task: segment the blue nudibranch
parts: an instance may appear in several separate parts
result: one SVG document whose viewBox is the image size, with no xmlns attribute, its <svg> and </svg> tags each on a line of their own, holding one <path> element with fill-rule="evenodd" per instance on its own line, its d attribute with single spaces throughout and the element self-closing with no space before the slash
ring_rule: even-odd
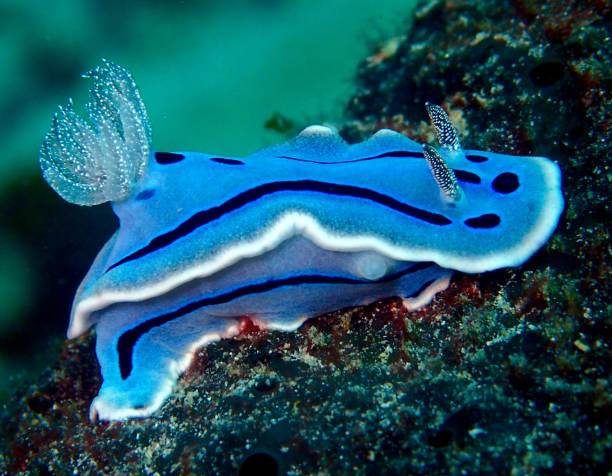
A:
<svg viewBox="0 0 612 476">
<path fill-rule="evenodd" d="M 147 416 L 160 407 L 199 346 L 238 333 L 240 316 L 248 315 L 268 329 L 294 330 L 310 317 L 349 306 L 363 305 L 385 297 L 401 296 L 408 310 L 420 307 L 448 285 L 452 270 L 473 273 L 522 264 L 552 235 L 563 207 L 559 169 L 551 160 L 539 157 L 518 157 L 461 148 L 456 133 L 442 107 L 426 104 L 441 147 L 424 146 L 392 130 L 381 130 L 365 142 L 349 145 L 327 126 L 310 126 L 289 142 L 238 158 L 190 152 L 154 152 L 151 145 L 151 130 L 143 102 L 130 73 L 107 60 L 85 76 L 93 80 L 85 121 L 75 113 L 70 102 L 59 110 L 40 150 L 40 162 L 45 179 L 67 201 L 86 206 L 110 201 L 120 222 L 119 229 L 102 249 L 76 293 L 67 337 L 74 338 L 94 325 L 97 333 L 96 350 L 104 382 L 90 409 L 91 419 L 115 420 Z"/>
</svg>

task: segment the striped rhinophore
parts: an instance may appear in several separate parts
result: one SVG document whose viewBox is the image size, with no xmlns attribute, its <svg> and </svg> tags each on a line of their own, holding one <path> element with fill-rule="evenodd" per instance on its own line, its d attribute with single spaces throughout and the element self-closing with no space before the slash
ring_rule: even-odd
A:
<svg viewBox="0 0 612 476">
<path fill-rule="evenodd" d="M 390 130 L 381 130 L 363 143 L 348 145 L 332 128 L 311 125 L 291 141 L 240 158 L 181 151 L 150 151 L 150 131 L 138 90 L 125 70 L 107 61 L 95 71 L 88 123 L 72 112 L 54 125 L 41 150 L 41 164 L 47 181 L 67 200 L 84 205 L 110 201 L 121 225 L 100 252 L 76 294 L 67 336 L 73 338 L 96 326 L 96 350 L 104 382 L 90 409 L 91 419 L 116 420 L 149 415 L 161 406 L 198 347 L 238 333 L 240 316 L 249 315 L 264 329 L 295 330 L 305 319 L 342 308 L 366 304 L 385 297 L 400 296 L 410 311 L 428 303 L 437 292 L 447 288 L 453 269 L 471 274 L 521 264 L 545 243 L 554 230 L 563 206 L 559 168 L 547 158 L 511 156 L 476 150 L 462 150 L 455 131 L 442 108 L 427 105 L 442 145 L 438 151 Z M 69 139 L 57 133 L 66 127 L 72 131 Z"/>
</svg>

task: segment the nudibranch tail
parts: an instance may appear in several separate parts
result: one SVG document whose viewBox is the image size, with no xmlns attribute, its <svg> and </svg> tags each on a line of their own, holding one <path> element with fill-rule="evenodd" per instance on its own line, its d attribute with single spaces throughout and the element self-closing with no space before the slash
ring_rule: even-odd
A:
<svg viewBox="0 0 612 476">
<path fill-rule="evenodd" d="M 103 60 L 101 65 L 83 76 L 94 79 L 90 92 L 90 99 L 86 106 L 88 122 L 76 114 L 70 101 L 55 114 L 51 128 L 45 138 L 40 150 L 40 163 L 44 177 L 54 190 L 67 201 L 81 205 L 94 205 L 110 201 L 120 201 L 129 197 L 137 181 L 143 176 L 151 148 L 151 129 L 145 108 L 135 83 L 128 71 L 107 60 Z"/>
<path fill-rule="evenodd" d="M 431 122 L 435 129 L 441 147 L 448 150 L 457 151 L 461 148 L 459 139 L 456 131 L 449 119 L 448 115 L 444 109 L 426 101 L 425 106 Z"/>
<path fill-rule="evenodd" d="M 424 145 L 423 148 L 425 158 L 431 170 L 432 174 L 442 193 L 445 199 L 451 202 L 455 202 L 459 201 L 462 195 L 462 192 L 455 175 L 451 168 L 446 163 L 442 157 L 435 148 L 429 145 Z"/>
</svg>

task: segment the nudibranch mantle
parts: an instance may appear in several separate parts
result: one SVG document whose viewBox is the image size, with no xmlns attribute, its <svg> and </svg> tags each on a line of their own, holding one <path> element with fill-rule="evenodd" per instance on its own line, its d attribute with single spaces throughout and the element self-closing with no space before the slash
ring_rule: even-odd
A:
<svg viewBox="0 0 612 476">
<path fill-rule="evenodd" d="M 68 337 L 76 337 L 95 325 L 97 336 L 96 350 L 104 381 L 90 411 L 91 418 L 114 420 L 151 415 L 166 399 L 197 348 L 209 342 L 238 334 L 240 316 L 252 316 L 263 328 L 295 330 L 305 319 L 341 308 L 365 304 L 390 296 L 401 296 L 408 310 L 423 306 L 448 285 L 453 270 L 471 273 L 520 265 L 545 243 L 553 232 L 563 207 L 560 171 L 552 161 L 541 157 L 519 157 L 462 148 L 444 110 L 431 104 L 425 105 L 440 140 L 440 150 L 422 145 L 398 133 L 383 129 L 362 143 L 348 145 L 332 128 L 311 125 L 291 141 L 239 158 L 191 152 L 154 152 L 151 145 L 151 130 L 140 95 L 129 72 L 106 60 L 89 75 L 93 80 L 87 122 L 73 112 L 70 104 L 58 112 L 41 148 L 41 165 L 45 178 L 64 199 L 85 206 L 111 201 L 121 226 L 100 252 L 75 296 Z"/>
</svg>

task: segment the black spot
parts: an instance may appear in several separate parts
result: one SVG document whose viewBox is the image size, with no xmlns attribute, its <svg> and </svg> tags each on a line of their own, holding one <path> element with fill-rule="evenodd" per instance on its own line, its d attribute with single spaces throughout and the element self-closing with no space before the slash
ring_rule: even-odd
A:
<svg viewBox="0 0 612 476">
<path fill-rule="evenodd" d="M 135 199 L 140 201 L 149 199 L 155 195 L 155 189 L 146 189 L 142 191 L 135 197 Z"/>
<path fill-rule="evenodd" d="M 427 445 L 438 448 L 449 446 L 453 439 L 453 432 L 448 429 L 441 429 L 431 434 L 427 439 Z"/>
<path fill-rule="evenodd" d="M 27 403 L 30 409 L 34 412 L 38 414 L 46 414 L 50 410 L 52 406 L 52 402 L 50 398 L 46 395 L 40 393 L 36 393 L 27 399 Z"/>
<path fill-rule="evenodd" d="M 534 331 L 527 331 L 521 334 L 522 338 L 522 351 L 527 358 L 531 360 L 535 360 L 541 356 L 546 352 L 549 343 L 548 339 L 538 332 Z"/>
<path fill-rule="evenodd" d="M 472 228 L 490 229 L 494 228 L 500 224 L 501 220 L 499 216 L 491 213 L 492 214 L 484 214 L 480 216 L 466 219 L 464 223 L 468 226 Z"/>
<path fill-rule="evenodd" d="M 239 160 L 223 158 L 211 158 L 210 160 L 221 164 L 230 165 L 244 165 L 244 162 L 243 162 Z"/>
<path fill-rule="evenodd" d="M 573 141 L 577 141 L 583 137 L 587 132 L 584 126 L 580 125 L 576 125 L 569 130 L 567 134 L 569 140 Z"/>
<path fill-rule="evenodd" d="M 551 86 L 563 78 L 565 70 L 565 66 L 563 63 L 556 61 L 548 61 L 540 64 L 531 69 L 529 76 L 535 87 L 546 87 Z"/>
<path fill-rule="evenodd" d="M 484 156 L 472 154 L 468 155 L 466 155 L 466 157 L 469 161 L 477 163 L 480 163 L 488 161 L 488 158 Z"/>
<path fill-rule="evenodd" d="M 260 453 L 255 453 L 247 457 L 242 463 L 239 470 L 239 476 L 249 476 L 253 475 L 268 476 L 275 476 L 279 474 L 279 464 L 273 456 L 267 453 L 259 452 Z"/>
<path fill-rule="evenodd" d="M 512 193 L 518 189 L 519 185 L 519 181 L 517 175 L 511 172 L 505 172 L 498 175 L 492 182 L 492 186 L 495 191 L 499 193 L 506 194 Z"/>
<path fill-rule="evenodd" d="M 481 184 L 481 178 L 477 174 L 467 171 L 459 169 L 453 169 L 455 175 L 458 180 L 463 182 L 477 184 Z"/>
<path fill-rule="evenodd" d="M 427 444 L 431 446 L 440 448 L 449 446 L 453 443 L 457 444 L 459 448 L 463 448 L 471 439 L 469 436 L 470 431 L 478 426 L 478 423 L 482 421 L 484 416 L 483 412 L 477 407 L 464 407 L 449 415 L 445 420 L 427 439 Z"/>
<path fill-rule="evenodd" d="M 166 152 L 155 152 L 155 158 L 156 162 L 162 165 L 166 165 L 176 163 L 181 161 L 186 157 L 182 154 Z"/>
</svg>

